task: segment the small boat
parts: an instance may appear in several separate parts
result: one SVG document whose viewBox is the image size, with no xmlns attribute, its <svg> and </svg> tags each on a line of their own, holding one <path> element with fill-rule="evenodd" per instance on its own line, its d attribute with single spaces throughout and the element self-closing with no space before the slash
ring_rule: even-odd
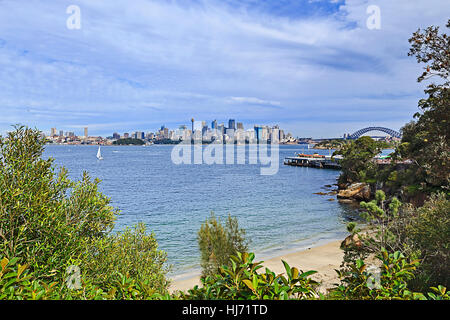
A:
<svg viewBox="0 0 450 320">
<path fill-rule="evenodd" d="M 97 159 L 99 160 L 103 160 L 103 158 L 101 154 L 100 146 L 99 146 L 97 154 Z"/>
</svg>

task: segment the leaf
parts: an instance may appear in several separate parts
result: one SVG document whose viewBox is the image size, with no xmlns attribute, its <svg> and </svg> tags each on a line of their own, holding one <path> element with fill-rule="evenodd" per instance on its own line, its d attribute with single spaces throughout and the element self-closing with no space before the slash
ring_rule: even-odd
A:
<svg viewBox="0 0 450 320">
<path fill-rule="evenodd" d="M 2 267 L 2 271 L 4 271 L 5 268 L 9 261 L 6 257 L 2 259 L 0 263 L 1 267 Z"/>
<path fill-rule="evenodd" d="M 301 278 L 305 278 L 309 276 L 317 273 L 317 271 L 311 270 L 306 272 L 305 272 L 300 275 L 299 277 Z"/>
<path fill-rule="evenodd" d="M 297 268 L 293 267 L 291 270 L 292 276 L 293 279 L 297 279 L 299 274 L 299 270 Z"/>
<path fill-rule="evenodd" d="M 287 262 L 283 260 L 282 259 L 282 263 L 283 263 L 287 274 L 289 278 L 292 278 L 291 268 Z"/>
<path fill-rule="evenodd" d="M 244 284 L 250 289 L 251 289 L 254 293 L 255 289 L 253 286 L 251 281 L 247 279 L 243 280 Z"/>
<path fill-rule="evenodd" d="M 27 270 L 25 269 L 29 266 L 27 264 L 23 265 L 20 265 L 19 263 L 17 274 L 17 279 L 19 279 L 21 274 L 22 274 L 24 270 Z"/>
</svg>

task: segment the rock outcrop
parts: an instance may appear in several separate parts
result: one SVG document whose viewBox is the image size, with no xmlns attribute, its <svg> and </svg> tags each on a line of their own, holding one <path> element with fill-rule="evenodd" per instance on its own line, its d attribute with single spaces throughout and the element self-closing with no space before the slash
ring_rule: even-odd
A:
<svg viewBox="0 0 450 320">
<path fill-rule="evenodd" d="M 370 186 L 366 183 L 353 183 L 345 189 L 339 191 L 338 195 L 336 196 L 340 199 L 347 199 L 361 201 L 369 201 L 371 198 L 371 190 Z"/>
</svg>

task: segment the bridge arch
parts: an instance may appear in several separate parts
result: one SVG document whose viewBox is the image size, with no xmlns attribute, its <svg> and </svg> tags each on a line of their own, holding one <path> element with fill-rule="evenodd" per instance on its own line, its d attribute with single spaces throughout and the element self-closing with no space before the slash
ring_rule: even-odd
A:
<svg viewBox="0 0 450 320">
<path fill-rule="evenodd" d="M 358 130 L 349 136 L 350 139 L 356 139 L 363 135 L 364 134 L 371 131 L 380 131 L 388 134 L 393 137 L 400 138 L 401 138 L 401 133 L 391 129 L 383 127 L 369 127 Z"/>
</svg>

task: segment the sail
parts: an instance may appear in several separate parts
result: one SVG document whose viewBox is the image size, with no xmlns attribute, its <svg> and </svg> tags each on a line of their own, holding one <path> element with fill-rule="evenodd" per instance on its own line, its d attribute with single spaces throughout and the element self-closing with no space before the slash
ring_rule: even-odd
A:
<svg viewBox="0 0 450 320">
<path fill-rule="evenodd" d="M 102 159 L 101 153 L 100 146 L 99 146 L 97 154 L 97 158 L 100 159 Z"/>
</svg>

